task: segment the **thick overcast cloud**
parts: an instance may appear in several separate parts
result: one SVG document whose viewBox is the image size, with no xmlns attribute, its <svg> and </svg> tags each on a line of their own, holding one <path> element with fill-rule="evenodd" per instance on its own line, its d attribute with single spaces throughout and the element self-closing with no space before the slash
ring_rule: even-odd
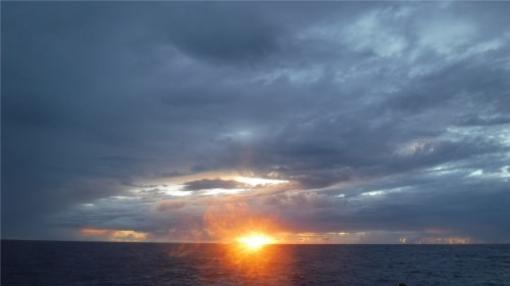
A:
<svg viewBox="0 0 510 286">
<path fill-rule="evenodd" d="M 182 240 L 218 240 L 214 220 L 247 217 L 271 221 L 291 239 L 342 242 L 510 242 L 510 31 L 510 3 L 194 3 L 2 2 L 2 236 L 6 238 L 43 239 L 104 239 L 119 238 L 165 241 Z"/>
</svg>

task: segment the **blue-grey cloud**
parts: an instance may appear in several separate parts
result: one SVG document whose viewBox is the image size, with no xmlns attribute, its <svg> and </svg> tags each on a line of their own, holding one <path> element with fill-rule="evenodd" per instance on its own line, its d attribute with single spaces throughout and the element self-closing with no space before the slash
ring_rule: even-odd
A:
<svg viewBox="0 0 510 286">
<path fill-rule="evenodd" d="M 9 2 L 2 4 L 2 222 L 4 238 L 73 238 L 73 230 L 88 227 L 133 229 L 161 236 L 185 232 L 188 227 L 203 227 L 203 211 L 223 198 L 243 200 L 264 213 L 279 216 L 282 224 L 295 231 L 388 233 L 383 240 L 391 242 L 407 231 L 426 238 L 439 229 L 444 236 L 466 236 L 479 241 L 509 242 L 508 183 L 510 179 L 510 85 L 508 3 L 81 3 Z M 243 177 L 257 177 L 263 181 L 243 181 Z"/>
</svg>

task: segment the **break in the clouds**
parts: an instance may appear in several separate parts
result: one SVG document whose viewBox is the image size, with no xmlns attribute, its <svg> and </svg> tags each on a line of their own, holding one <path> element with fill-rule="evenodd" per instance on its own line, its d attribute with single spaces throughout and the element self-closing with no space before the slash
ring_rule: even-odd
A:
<svg viewBox="0 0 510 286">
<path fill-rule="evenodd" d="M 349 3 L 197 3 L 3 2 L 2 7 L 2 230 L 3 238 L 148 240 L 161 241 L 196 240 L 218 240 L 217 220 L 237 220 L 268 220 L 290 241 L 311 242 L 510 242 L 510 31 L 510 3 Z"/>
</svg>

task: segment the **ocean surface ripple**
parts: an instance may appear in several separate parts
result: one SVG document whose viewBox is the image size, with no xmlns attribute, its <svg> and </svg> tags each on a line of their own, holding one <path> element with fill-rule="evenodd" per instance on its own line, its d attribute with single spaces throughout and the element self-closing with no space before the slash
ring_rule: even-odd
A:
<svg viewBox="0 0 510 286">
<path fill-rule="evenodd" d="M 84 285 L 281 285 L 397 285 L 401 282 L 409 286 L 424 285 L 510 285 L 510 245 L 298 245 L 271 245 L 259 253 L 235 255 L 231 245 L 211 244 L 163 244 L 141 243 L 65 242 L 25 241 L 10 241 L 2 240 L 2 267 L 1 284 L 6 286 L 39 285 L 63 286 Z"/>
</svg>

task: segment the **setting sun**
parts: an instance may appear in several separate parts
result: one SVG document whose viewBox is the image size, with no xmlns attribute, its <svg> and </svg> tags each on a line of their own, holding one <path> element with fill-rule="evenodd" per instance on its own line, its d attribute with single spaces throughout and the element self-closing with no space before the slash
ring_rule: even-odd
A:
<svg viewBox="0 0 510 286">
<path fill-rule="evenodd" d="M 243 247 L 244 248 L 251 251 L 255 251 L 260 249 L 269 244 L 275 243 L 275 239 L 265 234 L 259 233 L 252 233 L 247 235 L 239 237 L 237 240 Z"/>
</svg>

